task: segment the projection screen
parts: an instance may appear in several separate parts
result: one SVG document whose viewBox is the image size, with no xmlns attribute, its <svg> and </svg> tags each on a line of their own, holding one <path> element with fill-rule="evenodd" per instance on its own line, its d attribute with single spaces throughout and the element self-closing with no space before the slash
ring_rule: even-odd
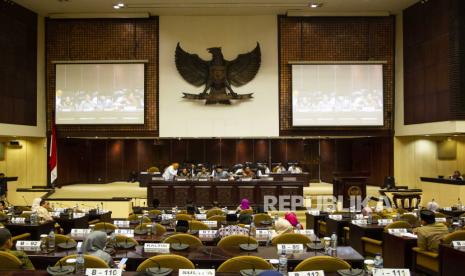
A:
<svg viewBox="0 0 465 276">
<path fill-rule="evenodd" d="M 383 72 L 382 64 L 292 64 L 292 118 L 293 126 L 383 126 Z"/>
<path fill-rule="evenodd" d="M 144 64 L 140 63 L 129 63 L 125 64 L 56 64 L 56 107 L 55 112 L 56 124 L 119 124 L 123 125 L 128 124 L 144 124 Z"/>
</svg>

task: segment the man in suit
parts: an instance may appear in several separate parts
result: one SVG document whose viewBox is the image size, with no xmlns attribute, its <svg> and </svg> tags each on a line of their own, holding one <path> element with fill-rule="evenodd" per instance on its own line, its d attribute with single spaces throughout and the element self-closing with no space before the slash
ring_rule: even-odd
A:
<svg viewBox="0 0 465 276">
<path fill-rule="evenodd" d="M 35 269 L 32 263 L 25 252 L 21 251 L 14 251 L 10 249 L 13 247 L 12 236 L 9 230 L 5 228 L 0 228 L 0 251 L 3 251 L 11 254 L 15 256 L 21 261 L 23 270 L 24 269 L 31 270 Z"/>
<path fill-rule="evenodd" d="M 422 226 L 415 229 L 415 231 L 418 237 L 417 241 L 417 245 L 423 250 L 431 251 L 433 252 L 437 252 L 439 247 L 440 241 L 443 237 L 449 233 L 447 226 L 441 223 L 435 221 L 435 213 L 429 210 L 422 210 L 420 213 L 421 222 Z"/>
</svg>

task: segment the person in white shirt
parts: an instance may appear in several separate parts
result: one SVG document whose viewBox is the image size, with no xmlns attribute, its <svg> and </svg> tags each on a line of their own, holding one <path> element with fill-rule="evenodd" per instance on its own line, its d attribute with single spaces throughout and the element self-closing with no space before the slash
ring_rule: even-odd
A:
<svg viewBox="0 0 465 276">
<path fill-rule="evenodd" d="M 167 167 L 162 175 L 165 181 L 170 181 L 174 179 L 177 174 L 177 171 L 179 167 L 179 164 L 177 163 L 172 163 L 171 165 Z"/>
<path fill-rule="evenodd" d="M 44 199 L 40 198 L 35 198 L 37 199 L 34 199 L 31 210 L 34 212 L 37 212 L 37 214 L 41 220 L 48 221 L 53 221 L 53 217 L 50 214 L 48 210 L 49 206 L 48 202 Z"/>
<path fill-rule="evenodd" d="M 302 173 L 302 170 L 298 165 L 294 164 L 290 166 L 288 170 L 291 173 Z"/>
<path fill-rule="evenodd" d="M 273 168 L 273 172 L 276 173 L 284 173 L 286 172 L 286 168 L 281 164 L 283 163 L 278 163 L 278 165 Z"/>
</svg>

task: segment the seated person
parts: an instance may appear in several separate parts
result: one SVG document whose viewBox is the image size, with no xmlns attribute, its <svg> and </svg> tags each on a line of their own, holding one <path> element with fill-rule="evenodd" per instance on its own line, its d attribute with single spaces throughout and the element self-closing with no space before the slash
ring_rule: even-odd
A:
<svg viewBox="0 0 465 276">
<path fill-rule="evenodd" d="M 165 181 L 169 181 L 173 180 L 177 173 L 179 167 L 179 163 L 172 163 L 171 165 L 167 167 L 162 175 Z"/>
<path fill-rule="evenodd" d="M 12 254 L 18 258 L 22 263 L 22 268 L 25 269 L 29 270 L 33 270 L 35 269 L 32 263 L 28 257 L 27 254 L 21 251 L 12 251 L 11 248 L 13 247 L 12 236 L 9 230 L 5 228 L 0 228 L 0 251 L 3 251 Z"/>
<path fill-rule="evenodd" d="M 45 199 L 39 198 L 35 198 L 33 202 L 31 210 L 34 212 L 37 212 L 38 217 L 42 220 L 47 221 L 53 221 L 53 217 L 50 214 L 48 209 L 50 208 L 49 204 Z"/>
<path fill-rule="evenodd" d="M 178 177 L 189 178 L 191 177 L 191 175 L 187 168 L 184 168 L 178 173 Z"/>
<path fill-rule="evenodd" d="M 187 200 L 186 205 L 187 214 L 195 216 L 193 215 L 198 214 L 201 212 L 199 210 L 195 205 L 192 200 Z"/>
<path fill-rule="evenodd" d="M 249 210 L 249 209 L 251 210 L 250 204 L 248 199 L 245 198 L 241 200 L 241 204 L 236 208 L 236 213 L 240 213 L 240 211 L 245 210 Z"/>
<path fill-rule="evenodd" d="M 0 212 L 4 212 L 8 211 L 8 209 L 5 202 L 2 200 L 0 200 Z"/>
<path fill-rule="evenodd" d="M 240 214 L 239 217 L 239 222 L 240 224 L 244 224 L 248 225 L 252 223 L 253 220 L 253 216 L 250 214 Z"/>
<path fill-rule="evenodd" d="M 272 238 L 274 238 L 280 235 L 287 233 L 293 233 L 294 228 L 288 220 L 281 218 L 277 218 L 279 219 L 275 221 L 274 228 L 275 232 L 273 233 Z"/>
<path fill-rule="evenodd" d="M 302 173 L 302 169 L 299 165 L 298 167 L 298 164 L 292 164 L 288 169 L 289 172 L 292 173 Z"/>
<path fill-rule="evenodd" d="M 213 171 L 213 176 L 218 179 L 228 179 L 230 176 L 228 172 L 223 170 L 223 167 L 220 165 L 216 167 L 214 173 Z"/>
<path fill-rule="evenodd" d="M 213 201 L 212 204 L 212 209 L 215 208 L 220 208 L 220 205 L 218 201 Z"/>
<path fill-rule="evenodd" d="M 237 215 L 235 214 L 227 214 L 226 218 L 226 222 L 227 226 L 219 229 L 218 232 L 218 237 L 222 238 L 231 235 L 248 235 L 249 231 L 247 228 L 244 228 L 237 225 Z"/>
<path fill-rule="evenodd" d="M 178 220 L 175 227 L 175 232 L 183 233 L 187 233 L 189 229 L 189 225 L 188 221 L 184 220 Z"/>
<path fill-rule="evenodd" d="M 294 228 L 299 229 L 304 229 L 298 220 L 298 219 L 295 213 L 293 212 L 288 212 L 285 214 L 285 218 Z"/>
<path fill-rule="evenodd" d="M 261 164 L 258 166 L 257 175 L 259 176 L 268 175 L 270 172 L 270 170 L 266 164 Z"/>
<path fill-rule="evenodd" d="M 158 209 L 160 204 L 160 203 L 159 199 L 155 198 L 152 200 L 152 208 L 154 209 Z"/>
<path fill-rule="evenodd" d="M 421 222 L 422 226 L 415 229 L 414 231 L 418 237 L 417 242 L 417 246 L 424 250 L 435 252 L 437 252 L 439 247 L 440 241 L 443 237 L 449 233 L 447 226 L 442 223 L 435 222 L 435 213 L 431 211 L 427 210 L 422 210 L 420 213 Z"/>
<path fill-rule="evenodd" d="M 452 180 L 464 180 L 464 179 L 461 174 L 460 171 L 456 170 L 455 172 L 454 170 L 453 176 L 452 174 L 449 178 Z"/>
<path fill-rule="evenodd" d="M 206 178 L 210 177 L 210 173 L 207 171 L 206 167 L 202 167 L 200 171 L 197 173 L 197 177 L 200 178 Z"/>
<path fill-rule="evenodd" d="M 244 178 L 253 178 L 255 177 L 255 173 L 253 172 L 249 166 L 247 166 L 243 169 L 242 176 Z"/>
<path fill-rule="evenodd" d="M 81 247 L 82 253 L 94 256 L 99 258 L 106 262 L 110 267 L 116 267 L 111 255 L 104 251 L 107 244 L 107 236 L 105 232 L 99 231 L 94 231 L 87 235 L 86 239 L 83 242 Z"/>
<path fill-rule="evenodd" d="M 282 163 L 278 163 L 278 165 L 274 167 L 272 171 L 275 173 L 285 173 L 287 171 L 285 167 L 284 167 Z"/>
</svg>

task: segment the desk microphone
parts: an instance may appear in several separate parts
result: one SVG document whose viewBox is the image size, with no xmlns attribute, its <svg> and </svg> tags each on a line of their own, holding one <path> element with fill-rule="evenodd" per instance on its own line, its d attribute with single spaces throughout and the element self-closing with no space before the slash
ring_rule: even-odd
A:
<svg viewBox="0 0 465 276">
<path fill-rule="evenodd" d="M 249 272 L 250 269 L 245 269 L 240 271 L 245 275 L 251 276 L 255 276 L 261 273 L 263 271 L 261 270 L 257 270 L 254 263 L 238 259 L 236 259 L 211 252 L 213 251 L 213 248 L 210 248 L 210 250 L 206 249 L 202 250 L 202 253 L 209 255 L 210 257 L 213 256 L 223 258 L 228 260 L 232 260 L 239 263 L 245 264 L 251 267 L 252 269 L 250 270 L 253 270 Z M 237 256 L 235 257 L 239 257 L 241 256 Z"/>
<path fill-rule="evenodd" d="M 178 242 L 177 244 L 175 243 L 170 244 L 170 247 L 174 250 L 178 251 L 182 251 L 186 250 L 190 247 L 189 244 L 186 244 L 181 241 L 181 240 L 173 236 L 172 236 L 169 238 L 176 240 Z"/>
<path fill-rule="evenodd" d="M 161 264 L 151 258 L 146 258 L 146 256 L 143 256 L 143 255 L 136 252 L 131 252 L 141 257 L 145 258 L 152 263 L 156 264 L 156 268 L 150 267 L 144 271 L 150 275 L 166 275 L 170 274 L 173 270 L 174 269 L 161 267 Z"/>
<path fill-rule="evenodd" d="M 257 250 L 258 246 L 258 244 L 250 244 L 251 233 L 252 229 L 252 225 L 251 224 L 249 228 L 248 235 L 247 244 L 240 244 L 239 246 L 241 250 L 248 251 L 253 251 Z"/>
<path fill-rule="evenodd" d="M 24 195 L 22 195 L 22 197 L 26 205 L 24 206 L 29 206 L 28 201 L 26 200 Z"/>
</svg>

